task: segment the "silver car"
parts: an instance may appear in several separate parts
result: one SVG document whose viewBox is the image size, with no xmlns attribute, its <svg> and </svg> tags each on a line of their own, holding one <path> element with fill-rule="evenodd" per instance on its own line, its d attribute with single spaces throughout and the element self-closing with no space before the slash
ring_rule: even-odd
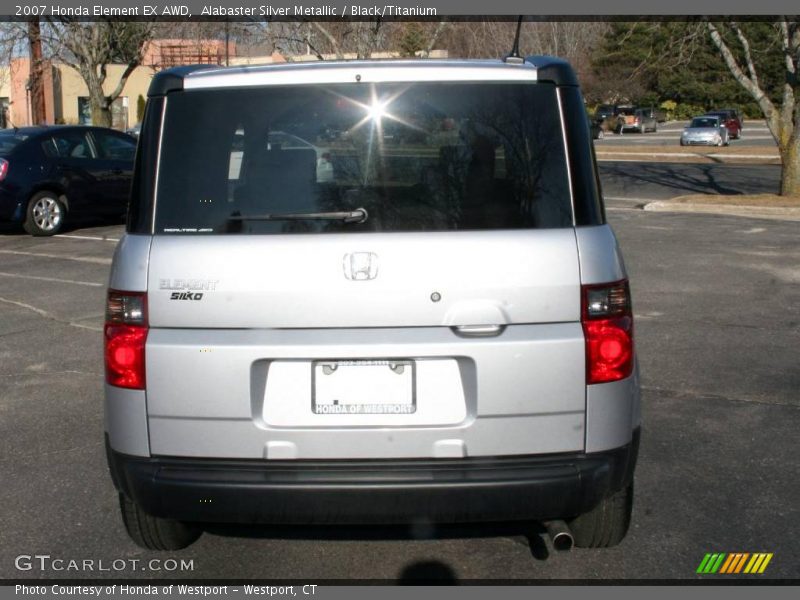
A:
<svg viewBox="0 0 800 600">
<path fill-rule="evenodd" d="M 693 145 L 725 146 L 729 145 L 729 132 L 722 120 L 717 116 L 705 115 L 693 118 L 689 124 L 684 130 L 681 135 L 680 142 L 680 146 Z"/>
<path fill-rule="evenodd" d="M 621 541 L 629 527 L 641 416 L 629 283 L 619 248 L 604 215 L 583 100 L 572 68 L 558 58 L 530 57 L 522 61 L 361 61 L 226 68 L 185 67 L 158 72 L 149 91 L 126 232 L 116 250 L 110 276 L 105 333 L 105 426 L 108 461 L 128 533 L 137 544 L 150 549 L 175 550 L 196 541 L 205 523 L 403 523 L 513 520 L 544 522 L 556 549 L 611 546 Z M 305 141 L 298 148 L 265 142 L 273 131 Z M 325 147 L 331 173 L 320 181 L 316 148 Z"/>
</svg>

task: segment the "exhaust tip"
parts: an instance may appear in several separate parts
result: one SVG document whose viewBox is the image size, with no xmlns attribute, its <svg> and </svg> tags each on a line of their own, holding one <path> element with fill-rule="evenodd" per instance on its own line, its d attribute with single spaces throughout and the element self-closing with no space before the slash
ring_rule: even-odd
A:
<svg viewBox="0 0 800 600">
<path fill-rule="evenodd" d="M 574 541 L 571 534 L 567 533 L 560 533 L 553 537 L 552 536 L 552 541 L 554 549 L 558 551 L 563 552 L 571 551 L 574 545 Z"/>
<path fill-rule="evenodd" d="M 564 521 L 559 520 L 557 521 L 548 521 L 543 523 L 551 540 L 553 547 L 556 551 L 563 552 L 571 551 L 574 545 L 574 540 L 573 535 Z"/>
</svg>

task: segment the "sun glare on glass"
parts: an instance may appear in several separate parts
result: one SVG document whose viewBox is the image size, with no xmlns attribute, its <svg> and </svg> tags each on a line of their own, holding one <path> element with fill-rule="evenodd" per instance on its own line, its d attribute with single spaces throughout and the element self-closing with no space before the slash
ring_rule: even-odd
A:
<svg viewBox="0 0 800 600">
<path fill-rule="evenodd" d="M 383 117 L 387 115 L 386 108 L 387 103 L 379 101 L 377 98 L 373 98 L 372 102 L 367 108 L 367 112 L 370 119 L 378 124 L 381 121 Z"/>
</svg>

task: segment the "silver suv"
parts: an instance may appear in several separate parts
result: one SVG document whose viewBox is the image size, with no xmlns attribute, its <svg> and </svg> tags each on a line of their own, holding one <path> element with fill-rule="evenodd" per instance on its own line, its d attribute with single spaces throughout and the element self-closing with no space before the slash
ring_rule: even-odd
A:
<svg viewBox="0 0 800 600">
<path fill-rule="evenodd" d="M 116 251 L 110 278 L 105 333 L 105 423 L 109 465 L 127 529 L 134 542 L 149 549 L 177 550 L 197 540 L 203 523 L 394 523 L 514 520 L 545 522 L 557 548 L 610 546 L 622 540 L 629 526 L 640 420 L 639 391 L 628 280 L 614 234 L 606 223 L 584 105 L 573 70 L 565 62 L 546 56 L 522 60 L 342 62 L 227 68 L 184 67 L 161 72 L 153 78 L 138 148 L 127 230 Z"/>
</svg>

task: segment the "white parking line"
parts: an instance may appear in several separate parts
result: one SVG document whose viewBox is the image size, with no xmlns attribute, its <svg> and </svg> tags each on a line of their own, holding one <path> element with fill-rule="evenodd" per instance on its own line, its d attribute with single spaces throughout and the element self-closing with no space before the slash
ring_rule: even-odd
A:
<svg viewBox="0 0 800 600">
<path fill-rule="evenodd" d="M 84 257 L 76 257 L 61 255 L 8 250 L 0 250 L 0 254 L 4 254 L 26 256 L 41 258 L 46 258 L 62 260 L 67 260 L 104 265 L 111 265 L 111 259 L 104 258 Z"/>
<path fill-rule="evenodd" d="M 10 304 L 18 307 L 27 309 L 47 318 L 53 318 L 53 316 L 48 312 L 28 304 L 0 297 L 0 302 Z"/>
<path fill-rule="evenodd" d="M 733 158 L 770 159 L 775 159 L 780 158 L 778 154 L 756 154 L 712 153 L 674 152 L 647 152 L 643 151 L 629 152 L 608 150 L 610 151 L 598 151 L 596 154 L 622 156 L 622 155 L 637 156 L 674 157 L 710 157 Z"/>
<path fill-rule="evenodd" d="M 658 199 L 648 198 L 626 197 L 612 196 L 608 196 L 604 195 L 603 198 L 604 200 L 619 201 L 624 201 L 640 203 L 646 203 L 655 201 Z"/>
<path fill-rule="evenodd" d="M 105 237 L 91 236 L 87 236 L 68 234 L 58 234 L 53 237 L 66 238 L 87 240 L 102 241 L 113 242 L 115 243 L 120 241 L 120 238 Z"/>
<path fill-rule="evenodd" d="M 65 279 L 54 278 L 38 276 L 14 274 L 15 273 L 0 272 L 0 276 L 6 277 L 36 280 L 64 283 L 94 287 L 105 287 L 105 283 L 99 283 L 82 281 Z"/>
<path fill-rule="evenodd" d="M 67 322 L 63 321 L 54 315 L 44 310 L 29 304 L 0 297 L 0 302 L 12 305 L 32 311 L 39 315 L 52 320 L 72 326 L 93 331 L 103 331 L 102 327 L 93 326 L 75 322 Z"/>
</svg>

